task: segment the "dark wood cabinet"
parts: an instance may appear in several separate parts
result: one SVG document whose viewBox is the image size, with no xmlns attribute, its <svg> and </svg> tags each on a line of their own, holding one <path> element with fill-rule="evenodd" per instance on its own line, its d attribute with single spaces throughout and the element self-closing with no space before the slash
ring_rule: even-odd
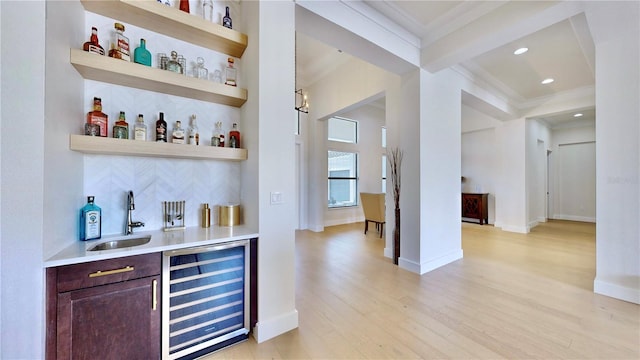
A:
<svg viewBox="0 0 640 360">
<path fill-rule="evenodd" d="M 47 359 L 159 359 L 161 344 L 161 254 L 155 253 L 51 268 L 47 268 Z"/>
<path fill-rule="evenodd" d="M 484 223 L 488 223 L 488 193 L 462 193 L 462 200 L 461 204 L 463 221 L 465 221 L 464 217 L 465 218 L 472 219 L 477 219 L 482 226 Z"/>
</svg>

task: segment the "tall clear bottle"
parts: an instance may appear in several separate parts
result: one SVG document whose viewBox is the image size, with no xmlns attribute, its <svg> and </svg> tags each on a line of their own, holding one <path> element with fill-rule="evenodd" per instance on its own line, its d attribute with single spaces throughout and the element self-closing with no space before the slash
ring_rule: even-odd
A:
<svg viewBox="0 0 640 360">
<path fill-rule="evenodd" d="M 197 125 L 196 118 L 196 114 L 192 115 L 191 114 L 190 125 L 188 129 L 188 144 L 191 145 L 199 145 L 199 137 L 200 139 L 199 131 Z"/>
<path fill-rule="evenodd" d="M 130 46 L 129 39 L 123 33 L 125 29 L 124 25 L 116 22 L 114 25 L 115 31 L 109 52 L 109 56 L 115 58 L 121 59 L 126 61 L 130 61 Z"/>
<path fill-rule="evenodd" d="M 101 238 L 101 208 L 94 203 L 94 196 L 87 196 L 87 204 L 80 210 L 80 227 L 79 232 L 80 240 L 84 241 Z"/>
<path fill-rule="evenodd" d="M 142 114 L 139 114 L 135 125 L 134 126 L 134 140 L 138 140 L 145 141 L 147 140 L 147 127 L 145 123 L 144 124 L 144 119 Z"/>
<path fill-rule="evenodd" d="M 156 122 L 156 142 L 167 142 L 167 124 L 165 120 L 164 119 L 164 114 L 165 113 L 161 112 L 159 114 L 159 118 Z"/>
<path fill-rule="evenodd" d="M 235 86 L 238 84 L 236 83 L 237 77 L 237 70 L 234 66 L 234 59 L 230 57 L 228 59 L 228 64 L 226 68 L 225 69 L 225 77 L 226 75 L 225 83 L 226 85 Z"/>
</svg>

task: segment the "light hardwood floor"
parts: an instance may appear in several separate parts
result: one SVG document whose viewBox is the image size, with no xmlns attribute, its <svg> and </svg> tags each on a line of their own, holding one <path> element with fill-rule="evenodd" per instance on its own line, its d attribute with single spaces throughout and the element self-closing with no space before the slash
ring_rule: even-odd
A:
<svg viewBox="0 0 640 360">
<path fill-rule="evenodd" d="M 527 235 L 504 232 L 491 226 L 462 223 L 464 258 L 421 276 L 399 269 L 382 256 L 384 241 L 373 232 L 363 236 L 363 223 L 330 227 L 322 233 L 299 231 L 296 237 L 296 306 L 299 313 L 299 328 L 260 344 L 252 339 L 210 355 L 206 359 L 409 359 L 424 358 L 492 359 L 640 359 L 640 306 L 592 293 L 595 273 L 595 224 L 551 220 L 540 225 Z"/>
</svg>

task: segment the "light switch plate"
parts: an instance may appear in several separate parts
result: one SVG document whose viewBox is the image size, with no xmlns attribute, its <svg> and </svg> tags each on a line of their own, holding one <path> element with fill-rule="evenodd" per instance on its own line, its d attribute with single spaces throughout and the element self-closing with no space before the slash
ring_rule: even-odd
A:
<svg viewBox="0 0 640 360">
<path fill-rule="evenodd" d="M 282 193 L 277 191 L 274 191 L 270 193 L 270 201 L 271 205 L 283 204 Z"/>
</svg>

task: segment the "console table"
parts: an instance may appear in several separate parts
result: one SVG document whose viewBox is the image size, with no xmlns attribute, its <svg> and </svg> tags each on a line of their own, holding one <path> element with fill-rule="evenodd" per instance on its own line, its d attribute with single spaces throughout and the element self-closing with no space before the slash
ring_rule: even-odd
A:
<svg viewBox="0 0 640 360">
<path fill-rule="evenodd" d="M 462 193 L 462 218 L 468 218 L 477 219 L 482 226 L 484 223 L 488 223 L 488 212 L 487 208 L 488 200 L 488 193 Z"/>
</svg>

